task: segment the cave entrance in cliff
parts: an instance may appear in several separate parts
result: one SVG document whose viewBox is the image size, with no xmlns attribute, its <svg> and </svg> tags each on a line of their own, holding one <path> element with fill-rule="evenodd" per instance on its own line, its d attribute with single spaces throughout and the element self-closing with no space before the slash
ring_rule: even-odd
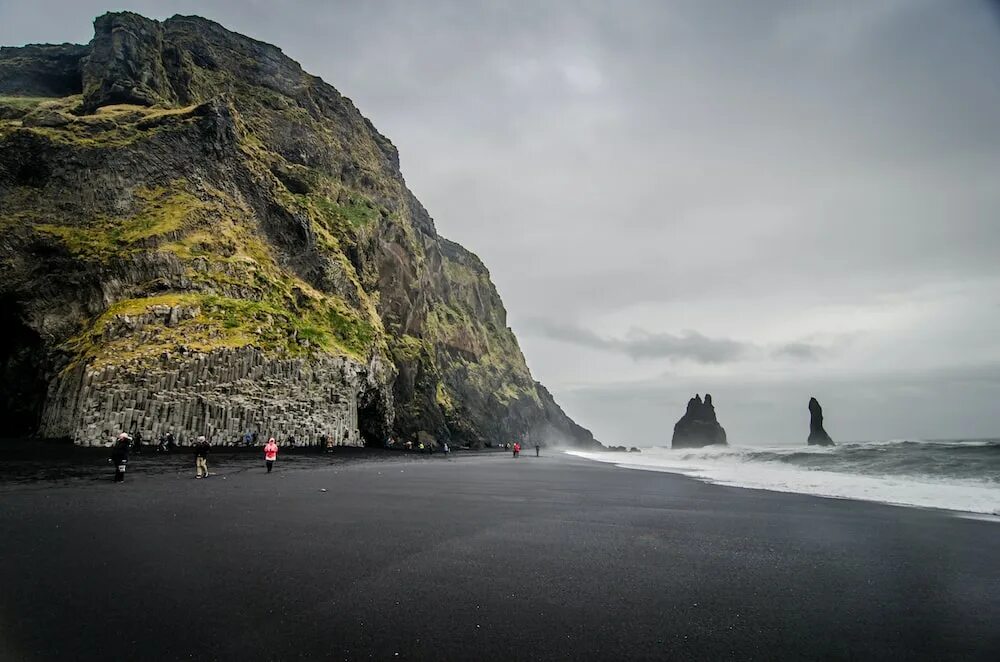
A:
<svg viewBox="0 0 1000 662">
<path fill-rule="evenodd" d="M 365 447 L 383 448 L 389 431 L 385 429 L 386 413 L 377 398 L 371 402 L 358 408 L 358 428 Z"/>
<path fill-rule="evenodd" d="M 1 437 L 21 437 L 37 434 L 47 389 L 44 362 L 45 353 L 41 337 L 22 321 L 23 308 L 13 297 L 0 295 L 0 327 L 3 331 L 4 340 L 0 345 L 0 411 L 4 412 L 3 429 L 0 433 Z"/>
</svg>

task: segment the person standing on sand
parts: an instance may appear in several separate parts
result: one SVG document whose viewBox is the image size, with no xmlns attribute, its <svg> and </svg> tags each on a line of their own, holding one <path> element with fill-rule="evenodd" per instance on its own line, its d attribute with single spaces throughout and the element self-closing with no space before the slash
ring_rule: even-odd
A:
<svg viewBox="0 0 1000 662">
<path fill-rule="evenodd" d="M 264 454 L 267 473 L 271 473 L 278 451 L 278 445 L 273 437 L 268 440 L 268 441 L 264 448 Z"/>
<path fill-rule="evenodd" d="M 197 441 L 194 447 L 196 456 L 196 478 L 200 479 L 209 475 L 207 461 L 210 448 L 205 436 L 199 436 Z"/>
<path fill-rule="evenodd" d="M 521 447 L 519 442 L 515 442 L 513 446 L 513 457 L 516 458 L 520 455 L 519 454 Z"/>
<path fill-rule="evenodd" d="M 535 447 L 536 451 L 536 457 L 540 457 L 540 445 L 536 443 Z"/>
<path fill-rule="evenodd" d="M 128 459 L 131 442 L 131 439 L 128 434 L 123 432 L 118 437 L 113 447 L 110 460 L 115 468 L 114 482 L 123 482 L 125 478 L 125 471 Z"/>
</svg>

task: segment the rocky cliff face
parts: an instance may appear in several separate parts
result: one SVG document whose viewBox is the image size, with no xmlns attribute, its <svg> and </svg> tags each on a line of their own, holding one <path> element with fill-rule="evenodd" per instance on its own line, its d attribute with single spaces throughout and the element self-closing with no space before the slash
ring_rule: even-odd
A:
<svg viewBox="0 0 1000 662">
<path fill-rule="evenodd" d="M 811 397 L 808 406 L 810 414 L 810 433 L 807 441 L 808 445 L 833 446 L 834 442 L 825 430 L 823 426 L 823 413 L 822 408 L 816 399 L 817 398 Z"/>
<path fill-rule="evenodd" d="M 487 270 L 475 254 L 439 236 L 429 215 L 404 184 L 395 147 L 333 87 L 306 73 L 276 47 L 238 35 L 202 18 L 177 16 L 160 23 L 129 12 L 100 16 L 90 45 L 34 46 L 0 49 L 0 319 L 10 339 L 0 350 L 0 397 L 19 432 L 71 437 L 80 443 L 97 443 L 113 430 L 137 428 L 147 437 L 171 428 L 182 436 L 202 434 L 224 444 L 246 429 L 312 440 L 323 432 L 354 443 L 381 444 L 387 435 L 429 434 L 438 440 L 480 446 L 527 434 L 543 443 L 596 444 L 591 434 L 573 423 L 531 377 Z"/>
<path fill-rule="evenodd" d="M 711 395 L 706 394 L 704 401 L 696 394 L 688 403 L 686 413 L 675 425 L 672 441 L 672 448 L 697 448 L 712 445 L 727 445 L 726 432 L 718 422 Z"/>
</svg>

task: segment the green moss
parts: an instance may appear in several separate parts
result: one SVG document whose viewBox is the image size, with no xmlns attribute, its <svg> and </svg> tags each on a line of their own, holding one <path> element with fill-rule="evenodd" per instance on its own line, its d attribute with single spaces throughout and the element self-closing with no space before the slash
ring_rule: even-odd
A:
<svg viewBox="0 0 1000 662">
<path fill-rule="evenodd" d="M 35 108 L 44 102 L 51 101 L 50 97 L 7 96 L 0 94 L 0 106 L 5 106 L 19 110 L 26 110 Z"/>
<path fill-rule="evenodd" d="M 350 356 L 364 361 L 372 345 L 374 329 L 340 302 L 329 297 L 311 303 L 302 310 L 291 310 L 266 300 L 235 299 L 202 293 L 173 293 L 158 296 L 126 300 L 115 304 L 93 322 L 85 332 L 68 342 L 66 348 L 79 358 L 91 361 L 96 365 L 113 364 L 181 348 L 206 352 L 222 348 L 252 345 L 272 354 L 298 356 L 319 353 Z M 141 335 L 108 333 L 109 326 L 123 316 L 138 316 L 153 310 L 155 306 L 183 307 L 196 314 L 182 316 L 176 325 L 168 326 L 156 322 L 144 328 Z"/>
<path fill-rule="evenodd" d="M 64 224 L 45 222 L 35 224 L 35 230 L 59 238 L 69 251 L 75 255 L 86 259 L 101 260 L 142 248 L 147 241 L 179 231 L 187 220 L 212 207 L 213 203 L 205 202 L 183 190 L 185 182 L 176 182 L 173 188 L 138 189 L 135 194 L 138 207 L 135 215 L 121 217 L 98 215 L 73 224 Z"/>
<path fill-rule="evenodd" d="M 326 197 L 317 195 L 309 195 L 310 200 L 317 208 L 321 216 L 335 226 L 339 226 L 342 221 L 347 223 L 351 228 L 363 228 L 373 223 L 379 218 L 380 212 L 372 202 L 366 198 L 360 197 L 352 197 L 344 204 L 339 204 Z"/>
<path fill-rule="evenodd" d="M 166 109 L 145 107 L 125 104 L 104 107 L 91 115 L 77 117 L 68 114 L 79 104 L 80 96 L 58 99 L 43 99 L 31 105 L 14 106 L 22 110 L 26 108 L 58 111 L 70 117 L 71 121 L 63 126 L 54 127 L 24 126 L 21 120 L 0 121 L 0 131 L 6 132 L 17 131 L 29 132 L 54 144 L 93 149 L 118 148 L 131 145 L 141 139 L 146 139 L 162 131 L 168 131 L 198 120 L 193 112 L 194 106 Z M 1 101 L 0 105 L 11 105 Z M 9 97 L 14 100 L 23 98 Z"/>
<path fill-rule="evenodd" d="M 412 336 L 404 334 L 395 338 L 392 344 L 393 353 L 400 358 L 409 361 L 414 361 L 427 351 L 427 345 L 422 339 Z"/>
<path fill-rule="evenodd" d="M 435 398 L 436 403 L 447 413 L 454 411 L 455 407 L 454 402 L 444 383 L 439 381 L 437 384 Z"/>
</svg>

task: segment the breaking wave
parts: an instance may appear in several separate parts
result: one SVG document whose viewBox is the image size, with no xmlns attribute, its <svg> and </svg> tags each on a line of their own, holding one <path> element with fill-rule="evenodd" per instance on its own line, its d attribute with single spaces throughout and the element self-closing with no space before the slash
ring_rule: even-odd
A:
<svg viewBox="0 0 1000 662">
<path fill-rule="evenodd" d="M 846 443 L 831 447 L 787 446 L 757 447 L 747 446 L 711 447 L 699 449 L 644 448 L 641 453 L 593 452 L 569 451 L 572 455 L 615 464 L 627 468 L 676 473 L 722 485 L 873 501 L 902 505 L 937 508 L 1000 516 L 1000 439 L 935 441 L 895 440 L 858 443 Z"/>
</svg>

